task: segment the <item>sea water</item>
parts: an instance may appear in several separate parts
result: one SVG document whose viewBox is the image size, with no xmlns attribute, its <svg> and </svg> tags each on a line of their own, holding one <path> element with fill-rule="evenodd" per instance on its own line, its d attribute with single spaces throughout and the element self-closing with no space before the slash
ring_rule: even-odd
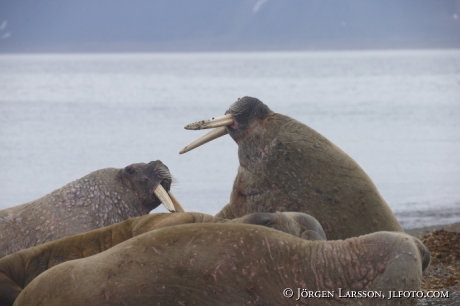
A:
<svg viewBox="0 0 460 306">
<path fill-rule="evenodd" d="M 371 178 L 404 227 L 409 228 L 460 221 L 460 50 L 406 50 L 402 51 L 369 51 L 242 53 L 62 54 L 0 55 L 0 210 L 34 200 L 95 170 L 110 167 L 121 168 L 133 163 L 161 160 L 168 166 L 175 179 L 172 191 L 187 210 L 215 214 L 227 203 L 238 168 L 237 146 L 228 135 L 183 155 L 178 154 L 179 150 L 204 132 L 183 130 L 185 124 L 223 114 L 237 98 L 247 95 L 257 97 L 275 111 L 293 117 L 320 132 L 358 162 Z M 153 212 L 165 212 L 165 208 L 159 207 Z"/>
</svg>

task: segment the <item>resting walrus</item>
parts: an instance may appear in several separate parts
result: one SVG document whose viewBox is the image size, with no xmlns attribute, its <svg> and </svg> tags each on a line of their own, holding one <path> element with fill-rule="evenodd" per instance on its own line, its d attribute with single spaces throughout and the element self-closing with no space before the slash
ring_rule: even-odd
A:
<svg viewBox="0 0 460 306">
<path fill-rule="evenodd" d="M 161 161 L 154 161 L 147 164 L 143 163 L 133 164 L 122 169 L 109 168 L 95 171 L 37 200 L 0 211 L 0 258 L 13 252 L 49 241 L 84 232 L 135 217 L 147 214 L 161 204 L 160 197 L 165 205 L 170 211 L 174 211 L 174 202 L 169 198 L 165 189 L 169 191 L 172 179 L 168 169 Z"/>
<path fill-rule="evenodd" d="M 160 228 L 184 224 L 197 223 L 215 223 L 252 224 L 261 225 L 282 231 L 301 238 L 311 240 L 326 240 L 325 234 L 318 222 L 312 217 L 302 213 L 257 213 L 231 220 L 226 220 L 209 215 L 190 212 L 192 213 L 163 214 L 153 214 L 131 219 L 109 226 L 81 234 L 60 239 L 16 252 L 0 259 L 0 306 L 11 305 L 24 287 L 36 277 L 48 269 L 65 261 L 88 257 L 97 254 L 133 237 Z"/>
<path fill-rule="evenodd" d="M 409 291 L 420 290 L 423 266 L 429 253 L 425 246 L 417 239 L 404 233 L 380 232 L 346 240 L 330 241 L 307 241 L 291 235 L 265 227 L 243 224 L 188 224 L 155 230 L 130 239 L 104 252 L 87 258 L 74 260 L 57 265 L 38 276 L 19 295 L 14 306 L 52 305 L 132 305 L 295 305 L 299 290 L 305 289 L 315 294 L 325 291 L 334 293 L 334 297 L 324 298 L 299 298 L 297 304 L 320 305 L 341 305 L 347 303 L 355 305 L 416 305 L 417 298 L 396 298 L 388 300 L 390 291 Z M 351 295 L 353 290 L 355 294 L 372 293 L 383 295 L 373 298 L 344 298 L 347 294 Z M 286 287 L 293 290 L 291 299 L 284 297 L 291 292 Z"/>
<path fill-rule="evenodd" d="M 306 213 L 316 218 L 324 228 L 328 239 L 342 239 L 379 231 L 403 231 L 392 211 L 368 176 L 353 159 L 324 137 L 309 127 L 287 116 L 275 113 L 258 99 L 249 97 L 243 97 L 231 105 L 225 116 L 204 120 L 188 125 L 185 129 L 197 129 L 218 127 L 184 148 L 180 153 L 186 152 L 217 137 L 228 134 L 234 139 L 238 146 L 239 167 L 230 198 L 230 203 L 221 210 L 216 216 L 230 219 L 254 212 L 297 211 Z"/>
</svg>

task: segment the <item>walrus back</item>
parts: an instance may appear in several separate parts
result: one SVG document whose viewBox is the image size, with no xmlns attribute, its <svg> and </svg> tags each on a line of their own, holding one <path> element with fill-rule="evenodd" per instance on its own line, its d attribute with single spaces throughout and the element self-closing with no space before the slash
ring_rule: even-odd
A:
<svg viewBox="0 0 460 306">
<path fill-rule="evenodd" d="M 118 169 L 108 168 L 95 171 L 56 190 L 36 200 L 0 211 L 0 258 L 23 249 L 50 241 L 84 232 L 123 221 L 131 217 L 136 217 L 142 214 L 133 206 L 136 201 L 134 194 L 117 179 Z"/>
<path fill-rule="evenodd" d="M 248 304 L 282 305 L 289 301 L 283 293 L 284 288 L 307 288 L 312 291 L 333 290 L 338 294 L 338 290 L 345 292 L 352 290 L 420 290 L 421 264 L 414 241 L 405 234 L 382 232 L 345 240 L 312 242 L 271 229 L 253 225 L 228 224 L 189 224 L 160 229 L 140 235 L 92 257 L 67 262 L 46 271 L 29 284 L 19 296 L 14 305 L 89 305 L 122 304 L 126 300 L 131 305 L 143 305 L 152 301 L 166 305 L 180 304 L 184 301 L 198 305 L 225 305 Z M 363 305 L 375 305 L 376 300 L 362 298 Z M 311 299 L 312 305 L 324 305 L 322 299 Z M 404 301 L 403 305 L 415 305 L 416 299 Z M 389 302 L 384 304 L 397 304 L 396 300 Z"/>
</svg>

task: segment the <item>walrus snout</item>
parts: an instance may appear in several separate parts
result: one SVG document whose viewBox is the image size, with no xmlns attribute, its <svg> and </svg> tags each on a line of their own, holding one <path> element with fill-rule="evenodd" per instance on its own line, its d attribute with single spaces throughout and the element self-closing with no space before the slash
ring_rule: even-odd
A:
<svg viewBox="0 0 460 306">
<path fill-rule="evenodd" d="M 272 227 L 276 225 L 276 222 L 274 214 L 270 213 L 266 213 L 261 212 L 257 213 L 254 213 L 242 218 L 244 219 L 242 223 L 247 224 L 251 224 L 260 225 L 268 227 Z"/>
<path fill-rule="evenodd" d="M 290 217 L 294 219 L 300 226 L 300 237 L 304 239 L 314 241 L 318 241 L 327 240 L 326 235 L 320 223 L 312 216 L 304 213 L 296 212 L 286 212 L 285 214 Z"/>
<path fill-rule="evenodd" d="M 431 261 L 431 255 L 429 250 L 419 239 L 415 238 L 414 239 L 415 241 L 419 251 L 420 255 L 422 259 L 422 272 L 426 270 L 426 269 L 429 265 Z"/>
<path fill-rule="evenodd" d="M 210 119 L 197 121 L 186 126 L 183 128 L 190 130 L 197 130 L 213 128 L 214 129 L 198 138 L 189 144 L 180 151 L 179 154 L 183 154 L 217 138 L 225 135 L 228 133 L 235 141 L 244 136 L 251 126 L 265 119 L 265 118 L 274 113 L 263 102 L 256 98 L 246 96 L 235 101 L 226 112 L 224 116 L 214 117 Z"/>
<path fill-rule="evenodd" d="M 148 166 L 153 168 L 153 170 L 160 178 L 165 179 L 171 184 L 172 180 L 172 177 L 168 167 L 163 163 L 159 160 L 155 160 L 157 161 L 152 161 L 148 163 Z"/>
</svg>

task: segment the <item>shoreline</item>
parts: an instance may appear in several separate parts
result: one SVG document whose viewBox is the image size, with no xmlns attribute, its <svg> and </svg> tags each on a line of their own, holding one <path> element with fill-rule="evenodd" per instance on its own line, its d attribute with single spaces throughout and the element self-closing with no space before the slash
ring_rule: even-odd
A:
<svg viewBox="0 0 460 306">
<path fill-rule="evenodd" d="M 458 223 L 442 224 L 431 226 L 427 226 L 418 228 L 404 229 L 405 233 L 409 234 L 418 238 L 420 238 L 424 235 L 429 234 L 433 232 L 438 230 L 442 230 L 454 232 L 460 232 L 460 222 L 456 222 Z"/>
</svg>

